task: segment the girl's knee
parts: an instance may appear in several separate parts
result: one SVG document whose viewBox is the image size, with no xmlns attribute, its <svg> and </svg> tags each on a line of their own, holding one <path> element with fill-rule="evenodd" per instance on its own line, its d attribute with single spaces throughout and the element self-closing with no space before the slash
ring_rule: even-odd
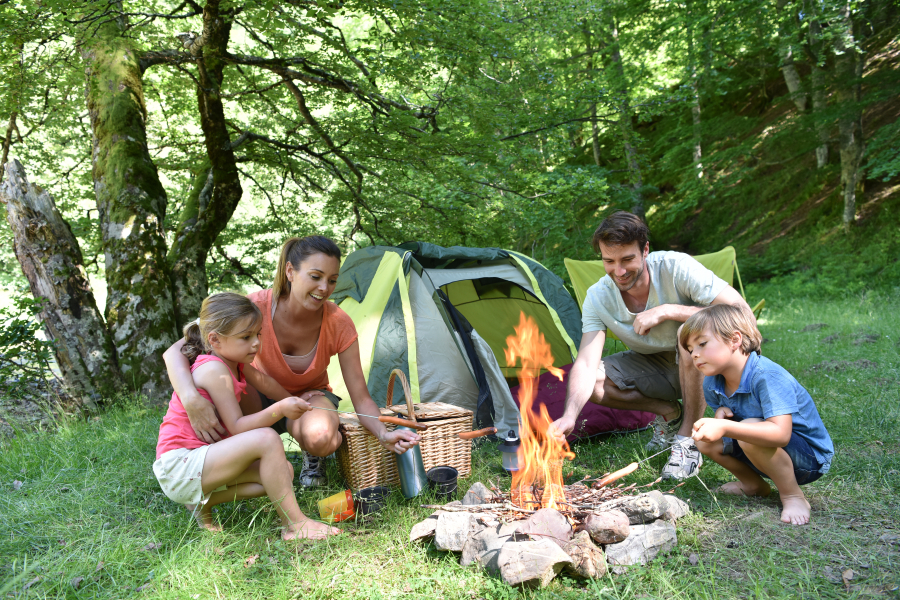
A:
<svg viewBox="0 0 900 600">
<path fill-rule="evenodd" d="M 283 442 L 279 434 L 273 429 L 267 427 L 258 429 L 259 434 L 259 438 L 258 442 L 262 448 L 269 452 L 275 450 L 284 453 L 284 447 Z"/>
</svg>

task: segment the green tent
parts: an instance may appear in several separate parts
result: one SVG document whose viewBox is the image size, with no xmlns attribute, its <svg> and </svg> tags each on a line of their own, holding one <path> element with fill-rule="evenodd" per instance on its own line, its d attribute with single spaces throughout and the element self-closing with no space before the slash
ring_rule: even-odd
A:
<svg viewBox="0 0 900 600">
<path fill-rule="evenodd" d="M 577 352 L 576 340 L 581 338 L 580 311 L 559 277 L 525 255 L 496 248 L 443 247 L 421 242 L 410 242 L 397 246 L 378 246 L 359 249 L 345 258 L 332 299 L 352 318 L 358 331 L 362 364 L 372 398 L 383 407 L 390 370 L 400 368 L 408 375 L 414 402 L 444 402 L 473 410 L 477 426 L 496 426 L 501 431 L 518 430 L 518 412 L 506 380 L 516 378 L 520 365 L 505 365 L 506 337 L 512 335 L 522 312 L 534 319 L 551 347 L 556 367 L 572 363 Z M 353 410 L 342 381 L 338 360 L 331 363 L 328 375 L 336 394 L 344 398 L 340 409 Z"/>
</svg>

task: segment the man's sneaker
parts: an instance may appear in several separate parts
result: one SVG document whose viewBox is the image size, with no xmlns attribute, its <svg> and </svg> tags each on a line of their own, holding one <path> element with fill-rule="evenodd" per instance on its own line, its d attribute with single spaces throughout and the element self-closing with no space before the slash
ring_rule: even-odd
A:
<svg viewBox="0 0 900 600">
<path fill-rule="evenodd" d="M 304 487 L 314 487 L 323 485 L 327 483 L 327 477 L 325 467 L 325 458 L 314 456 L 307 452 L 303 452 L 303 459 L 302 468 L 298 478 L 299 484 Z"/>
<path fill-rule="evenodd" d="M 681 426 L 683 419 L 683 409 L 677 417 L 667 422 L 660 414 L 650 425 L 653 434 L 650 440 L 645 447 L 648 452 L 658 452 L 675 443 L 675 435 Z"/>
<path fill-rule="evenodd" d="M 693 476 L 697 474 L 703 461 L 702 455 L 690 438 L 684 438 L 680 440 L 676 439 L 674 443 L 680 441 L 684 443 L 677 443 L 673 446 L 669 461 L 664 467 L 661 474 L 663 479 L 685 479 Z"/>
</svg>

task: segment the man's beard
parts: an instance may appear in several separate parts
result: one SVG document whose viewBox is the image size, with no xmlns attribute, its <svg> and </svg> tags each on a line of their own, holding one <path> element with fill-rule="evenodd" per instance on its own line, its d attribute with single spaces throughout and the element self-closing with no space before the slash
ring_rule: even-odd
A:
<svg viewBox="0 0 900 600">
<path fill-rule="evenodd" d="M 633 279 L 631 279 L 630 283 L 626 284 L 626 287 L 622 287 L 614 278 L 614 282 L 620 291 L 621 292 L 626 292 L 633 288 L 637 283 L 641 277 L 645 269 L 645 262 L 643 259 L 641 263 L 641 268 L 635 273 Z"/>
</svg>

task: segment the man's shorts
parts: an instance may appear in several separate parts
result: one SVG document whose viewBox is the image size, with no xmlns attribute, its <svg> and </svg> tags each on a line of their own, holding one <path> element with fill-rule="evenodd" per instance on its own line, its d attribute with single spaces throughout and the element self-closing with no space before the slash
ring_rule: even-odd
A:
<svg viewBox="0 0 900 600">
<path fill-rule="evenodd" d="M 318 392 L 325 396 L 334 406 L 337 410 L 342 399 L 331 392 L 327 390 L 307 390 Z M 270 426 L 272 428 L 280 435 L 286 432 L 286 424 L 287 418 L 283 416 L 280 420 Z M 266 410 L 278 401 L 272 400 L 257 390 L 261 400 L 262 410 Z"/>
<path fill-rule="evenodd" d="M 642 354 L 627 350 L 603 358 L 597 376 L 604 375 L 621 390 L 636 390 L 646 397 L 673 402 L 682 397 L 680 384 L 679 371 L 675 351 L 652 354 Z"/>
<path fill-rule="evenodd" d="M 803 485 L 814 482 L 822 476 L 820 464 L 808 442 L 796 433 L 792 431 L 789 443 L 783 448 L 793 462 L 795 476 L 798 484 Z M 745 454 L 743 450 L 737 442 L 731 438 L 723 437 L 723 453 L 731 456 L 750 466 L 755 472 L 764 477 L 772 479 L 756 467 Z"/>
<path fill-rule="evenodd" d="M 195 449 L 175 449 L 167 452 L 154 462 L 153 470 L 164 493 L 176 503 L 193 505 L 204 504 L 208 501 L 210 494 L 203 494 L 201 478 L 206 456 L 209 446 L 205 445 Z M 227 486 L 221 486 L 213 492 L 226 490 Z"/>
</svg>

